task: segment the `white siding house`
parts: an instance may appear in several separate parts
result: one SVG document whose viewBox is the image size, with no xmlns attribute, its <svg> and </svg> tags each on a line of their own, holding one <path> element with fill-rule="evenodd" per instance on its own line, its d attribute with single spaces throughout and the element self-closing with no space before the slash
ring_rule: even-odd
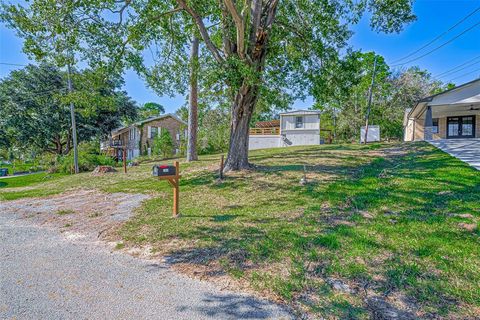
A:
<svg viewBox="0 0 480 320">
<path fill-rule="evenodd" d="M 251 130 L 249 141 L 249 150 L 268 148 L 293 146 L 306 145 L 316 145 L 320 144 L 320 111 L 308 110 L 296 110 L 280 114 L 279 128 L 262 128 Z"/>
</svg>

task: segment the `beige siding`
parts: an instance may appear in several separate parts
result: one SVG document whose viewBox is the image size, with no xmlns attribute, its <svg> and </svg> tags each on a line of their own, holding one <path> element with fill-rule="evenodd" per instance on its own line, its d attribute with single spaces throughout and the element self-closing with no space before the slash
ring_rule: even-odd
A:
<svg viewBox="0 0 480 320">
<path fill-rule="evenodd" d="M 424 120 L 420 119 L 415 119 L 414 130 L 414 141 L 424 140 Z"/>
</svg>

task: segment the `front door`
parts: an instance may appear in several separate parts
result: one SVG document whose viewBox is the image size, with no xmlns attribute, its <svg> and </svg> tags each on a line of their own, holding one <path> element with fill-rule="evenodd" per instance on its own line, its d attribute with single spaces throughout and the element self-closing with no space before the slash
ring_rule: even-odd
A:
<svg viewBox="0 0 480 320">
<path fill-rule="evenodd" d="M 458 117 L 447 117 L 447 138 L 475 138 L 475 116 L 460 116 Z"/>
</svg>

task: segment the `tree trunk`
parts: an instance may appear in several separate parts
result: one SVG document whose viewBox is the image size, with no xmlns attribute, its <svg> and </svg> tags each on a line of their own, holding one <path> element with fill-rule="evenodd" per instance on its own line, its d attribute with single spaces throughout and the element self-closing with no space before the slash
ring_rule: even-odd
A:
<svg viewBox="0 0 480 320">
<path fill-rule="evenodd" d="M 251 167 L 248 160 L 249 129 L 249 125 L 258 97 L 257 87 L 247 84 L 243 84 L 236 95 L 232 108 L 232 113 L 229 148 L 224 170 L 224 171 L 248 169 Z"/>
<path fill-rule="evenodd" d="M 198 114 L 198 66 L 199 44 L 199 40 L 195 35 L 192 40 L 191 54 L 190 59 L 190 86 L 189 103 L 188 126 L 187 156 L 187 161 L 193 161 L 198 160 L 197 147 Z"/>
</svg>

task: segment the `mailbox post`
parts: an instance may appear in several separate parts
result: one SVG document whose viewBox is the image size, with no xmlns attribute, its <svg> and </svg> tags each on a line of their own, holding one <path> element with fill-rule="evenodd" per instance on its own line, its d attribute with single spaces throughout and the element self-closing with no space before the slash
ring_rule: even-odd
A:
<svg viewBox="0 0 480 320">
<path fill-rule="evenodd" d="M 152 170 L 154 176 L 156 176 L 161 180 L 167 180 L 173 188 L 173 217 L 175 218 L 179 217 L 179 183 L 180 175 L 179 166 L 179 162 L 175 161 L 173 166 L 162 165 L 160 166 L 154 166 Z"/>
</svg>

